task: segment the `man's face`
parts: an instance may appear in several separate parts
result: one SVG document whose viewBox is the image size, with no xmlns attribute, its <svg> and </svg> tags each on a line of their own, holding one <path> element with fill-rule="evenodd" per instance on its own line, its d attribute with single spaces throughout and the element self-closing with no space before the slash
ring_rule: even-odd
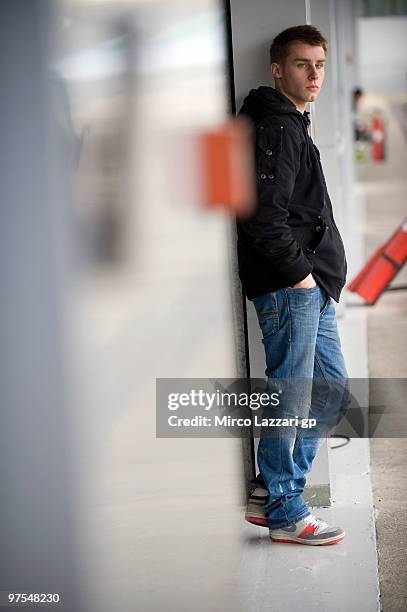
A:
<svg viewBox="0 0 407 612">
<path fill-rule="evenodd" d="M 319 46 L 314 46 L 302 43 L 291 43 L 289 49 L 289 53 L 284 62 L 280 64 L 274 63 L 271 66 L 273 76 L 275 80 L 276 88 L 289 98 L 302 113 L 305 109 L 307 103 L 315 101 L 319 94 L 324 78 L 325 53 L 323 48 Z"/>
</svg>

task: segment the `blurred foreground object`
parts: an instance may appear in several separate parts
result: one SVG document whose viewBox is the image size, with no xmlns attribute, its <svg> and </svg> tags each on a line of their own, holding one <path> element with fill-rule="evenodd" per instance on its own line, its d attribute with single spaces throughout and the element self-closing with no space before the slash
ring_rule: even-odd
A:
<svg viewBox="0 0 407 612">
<path fill-rule="evenodd" d="M 203 180 L 202 196 L 204 201 L 204 205 L 210 208 L 223 208 L 239 216 L 247 216 L 253 211 L 255 204 L 255 193 L 254 184 L 253 161 L 250 155 L 252 151 L 251 138 L 251 129 L 247 122 L 239 118 L 230 120 L 216 129 L 211 129 L 202 133 L 199 138 L 199 144 L 201 157 Z"/>
<path fill-rule="evenodd" d="M 395 232 L 387 242 L 378 249 L 368 261 L 359 273 L 348 286 L 347 289 L 360 295 L 369 305 L 373 305 L 384 291 L 397 290 L 403 290 L 407 288 L 404 286 L 400 286 L 392 288 L 387 288 L 390 282 L 402 268 L 406 262 L 407 258 L 407 218 L 403 223 Z"/>
<path fill-rule="evenodd" d="M 126 230 L 129 220 L 131 186 L 129 177 L 135 175 L 138 166 L 131 161 L 132 138 L 135 120 L 134 103 L 136 84 L 134 65 L 136 60 L 135 43 L 136 18 L 126 5 L 106 6 L 104 11 L 100 6 L 81 3 L 65 15 L 61 14 L 59 18 L 63 35 L 56 40 L 53 69 L 58 113 L 68 147 L 73 150 L 73 203 L 77 245 L 81 265 L 102 269 L 119 265 L 124 256 Z"/>
<path fill-rule="evenodd" d="M 0 76 L 2 85 L 0 191 L 1 202 L 0 247 L 0 280 L 2 292 L 0 327 L 0 399 L 2 422 L 0 433 L 0 476 L 1 490 L 0 523 L 1 558 L 0 565 L 0 607 L 8 606 L 8 593 L 51 594 L 45 601 L 58 602 L 44 607 L 62 612 L 80 611 L 77 574 L 78 558 L 75 536 L 73 455 L 70 393 L 67 351 L 66 307 L 70 281 L 69 267 L 70 231 L 68 209 L 70 200 L 69 175 L 72 159 L 66 146 L 67 139 L 55 112 L 55 91 L 49 77 L 51 54 L 50 38 L 55 24 L 54 4 L 43 0 L 4 0 L 0 5 L 0 37 L 1 57 Z M 26 609 L 42 608 L 41 599 L 31 606 L 27 598 Z"/>
</svg>

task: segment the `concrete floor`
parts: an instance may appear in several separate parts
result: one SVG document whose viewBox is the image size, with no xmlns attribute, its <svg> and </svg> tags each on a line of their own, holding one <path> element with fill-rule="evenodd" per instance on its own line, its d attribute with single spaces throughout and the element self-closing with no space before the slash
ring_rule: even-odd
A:
<svg viewBox="0 0 407 612">
<path fill-rule="evenodd" d="M 243 533 L 243 551 L 240 584 L 240 610 L 255 612 L 293 612 L 299 610 L 306 612 L 325 611 L 333 612 L 356 611 L 371 612 L 379 610 L 377 579 L 375 531 L 369 468 L 369 445 L 367 439 L 354 439 L 351 444 L 331 452 L 330 464 L 333 476 L 332 486 L 334 493 L 333 505 L 329 508 L 315 508 L 314 513 L 331 523 L 340 524 L 349 534 L 339 545 L 327 547 L 309 547 L 270 543 L 267 530 L 247 524 Z"/>
<path fill-rule="evenodd" d="M 377 438 L 371 440 L 371 470 L 377 534 L 381 604 L 383 612 L 395 612 L 407 609 L 407 583 L 406 579 L 407 549 L 407 473 L 406 468 L 407 442 L 405 438 Z M 407 182 L 405 175 L 407 156 L 407 143 L 402 131 L 384 101 L 384 110 L 387 114 L 389 136 L 388 159 L 382 164 L 368 165 L 361 170 L 363 188 L 365 195 L 367 240 L 366 245 L 366 257 L 390 236 L 406 215 Z M 384 293 L 374 307 L 368 309 L 368 350 L 370 378 L 407 378 L 406 346 L 407 330 L 407 292 Z M 403 269 L 393 281 L 393 285 L 407 284 L 407 268 Z M 404 409 L 405 403 L 398 408 Z"/>
</svg>

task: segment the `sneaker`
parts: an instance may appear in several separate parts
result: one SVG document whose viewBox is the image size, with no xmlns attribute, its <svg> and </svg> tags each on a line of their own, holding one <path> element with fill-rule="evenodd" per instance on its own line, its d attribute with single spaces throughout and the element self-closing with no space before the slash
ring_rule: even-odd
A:
<svg viewBox="0 0 407 612">
<path fill-rule="evenodd" d="M 264 507 L 268 497 L 268 492 L 265 488 L 256 487 L 250 494 L 247 505 L 245 516 L 245 520 L 253 524 L 261 526 L 268 527 L 268 522 L 264 511 Z"/>
<path fill-rule="evenodd" d="M 283 528 L 275 529 L 270 529 L 270 537 L 273 542 L 298 543 L 309 545 L 325 545 L 334 544 L 342 540 L 346 534 L 344 530 L 338 527 L 333 527 L 329 525 L 322 520 L 311 514 L 296 523 Z"/>
</svg>

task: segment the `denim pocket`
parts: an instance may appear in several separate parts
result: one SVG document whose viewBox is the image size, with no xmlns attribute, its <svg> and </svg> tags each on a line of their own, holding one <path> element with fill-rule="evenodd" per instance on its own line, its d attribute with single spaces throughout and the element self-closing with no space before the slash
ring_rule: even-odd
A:
<svg viewBox="0 0 407 612">
<path fill-rule="evenodd" d="M 259 324 L 262 332 L 263 338 L 265 338 L 276 333 L 279 329 L 279 316 L 276 297 L 274 293 L 269 293 L 262 297 L 261 302 L 255 303 Z"/>
<path fill-rule="evenodd" d="M 314 287 L 306 288 L 297 287 L 299 288 L 289 287 L 285 289 L 287 295 L 291 316 L 293 311 L 300 312 L 303 314 L 307 312 L 312 313 L 319 313 L 320 296 L 321 288 L 317 283 Z"/>
</svg>

